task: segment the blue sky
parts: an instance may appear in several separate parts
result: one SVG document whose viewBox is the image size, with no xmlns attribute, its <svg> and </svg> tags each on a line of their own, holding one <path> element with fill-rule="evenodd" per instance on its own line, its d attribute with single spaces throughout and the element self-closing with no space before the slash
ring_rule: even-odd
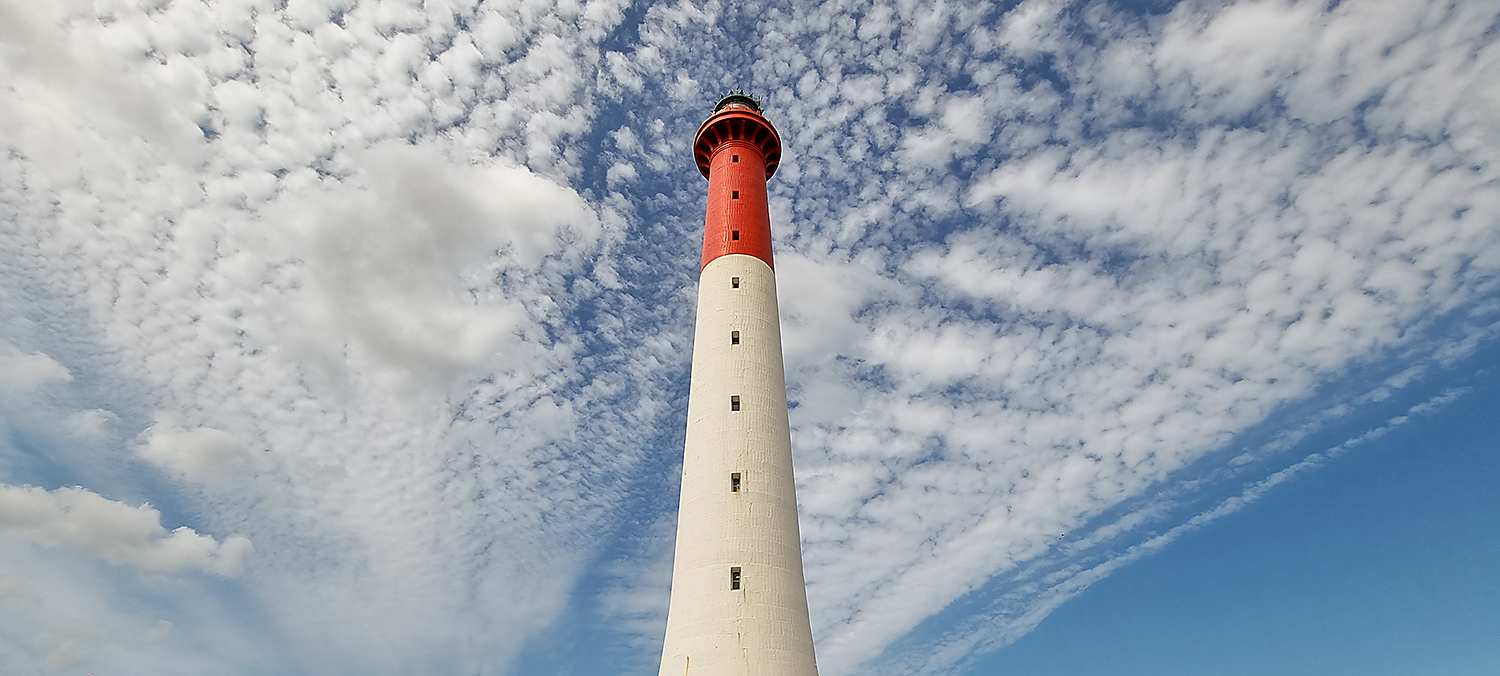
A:
<svg viewBox="0 0 1500 676">
<path fill-rule="evenodd" d="M 1496 8 L 1482 1 L 849 3 L 491 3 L 429 0 L 0 2 L 0 524 L 0 670 L 19 673 L 652 674 L 664 630 L 704 189 L 687 150 L 693 131 L 724 91 L 744 87 L 761 97 L 788 151 L 770 190 L 809 599 L 822 674 L 1141 673 L 1330 673 L 1334 663 L 1365 673 L 1476 673 L 1496 656 L 1480 637 L 1496 634 L 1493 386 L 1500 322 L 1500 51 Z"/>
<path fill-rule="evenodd" d="M 1274 495 L 1184 539 L 1146 561 L 1124 569 L 1069 603 L 1012 646 L 979 659 L 977 673 L 1254 674 L 1484 674 L 1492 670 L 1500 651 L 1493 640 L 1500 591 L 1492 572 L 1500 555 L 1496 527 L 1500 520 L 1492 487 L 1500 475 L 1500 457 L 1496 453 L 1494 349 L 1474 360 L 1479 369 L 1467 374 L 1443 374 L 1441 387 L 1460 382 L 1469 390 L 1461 398 L 1281 488 Z M 1324 444 L 1343 430 L 1329 429 Z"/>
</svg>

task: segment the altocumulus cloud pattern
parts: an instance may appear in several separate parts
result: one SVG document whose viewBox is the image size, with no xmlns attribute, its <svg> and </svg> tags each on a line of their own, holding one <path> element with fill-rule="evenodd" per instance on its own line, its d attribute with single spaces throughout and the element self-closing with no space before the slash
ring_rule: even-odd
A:
<svg viewBox="0 0 1500 676">
<path fill-rule="evenodd" d="M 1327 459 L 1290 452 L 1304 436 L 1494 342 L 1500 249 L 1500 7 L 1480 0 L 911 3 L 700 3 L 275 0 L 0 2 L 0 663 L 7 672 L 416 674 L 531 672 L 538 652 L 568 653 L 547 662 L 620 673 L 654 673 L 665 619 L 704 189 L 687 145 L 714 100 L 735 86 L 759 93 L 788 150 L 771 192 L 810 603 L 822 674 L 960 673 L 974 657 L 1015 640 L 1081 588 Z M 1463 394 L 1455 391 L 1416 407 L 1414 416 Z"/>
</svg>

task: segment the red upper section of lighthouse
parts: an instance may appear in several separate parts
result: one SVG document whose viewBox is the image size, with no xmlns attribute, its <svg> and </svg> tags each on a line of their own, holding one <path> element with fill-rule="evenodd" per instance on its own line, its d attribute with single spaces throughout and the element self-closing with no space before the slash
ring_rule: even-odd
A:
<svg viewBox="0 0 1500 676">
<path fill-rule="evenodd" d="M 781 155 L 780 139 L 775 129 L 760 112 L 758 104 L 748 96 L 735 94 L 726 97 L 716 106 L 715 111 L 700 127 L 694 142 L 695 157 L 701 173 L 710 180 L 705 224 L 702 266 L 723 255 L 742 254 L 755 256 L 773 267 L 766 182 L 776 171 Z"/>
<path fill-rule="evenodd" d="M 775 172 L 781 156 L 781 144 L 779 135 L 769 121 L 761 114 L 758 104 L 748 96 L 730 95 L 721 100 L 714 112 L 699 128 L 694 144 L 695 157 L 701 173 L 707 178 L 711 178 L 711 162 L 714 152 L 725 142 L 731 140 L 744 140 L 749 144 L 759 148 L 766 166 L 765 178 L 769 179 Z"/>
</svg>

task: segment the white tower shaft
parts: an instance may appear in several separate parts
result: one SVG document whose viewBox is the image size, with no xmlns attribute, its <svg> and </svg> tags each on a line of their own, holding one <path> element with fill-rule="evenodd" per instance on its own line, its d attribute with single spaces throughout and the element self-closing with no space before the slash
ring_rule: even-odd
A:
<svg viewBox="0 0 1500 676">
<path fill-rule="evenodd" d="M 670 614 L 661 670 L 662 676 L 691 674 L 709 676 L 815 676 L 816 672 L 802 566 L 774 272 L 759 258 L 740 254 L 717 257 L 701 275 Z"/>
</svg>

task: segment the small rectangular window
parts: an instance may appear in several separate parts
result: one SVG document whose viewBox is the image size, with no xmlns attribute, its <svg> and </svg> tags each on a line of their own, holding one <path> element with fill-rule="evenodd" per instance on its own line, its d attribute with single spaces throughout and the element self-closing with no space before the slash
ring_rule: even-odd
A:
<svg viewBox="0 0 1500 676">
<path fill-rule="evenodd" d="M 731 288 L 740 288 L 740 277 L 731 277 Z"/>
<path fill-rule="evenodd" d="M 732 162 L 737 163 L 739 162 L 739 155 L 732 155 Z"/>
<path fill-rule="evenodd" d="M 736 230 L 732 232 L 732 240 L 738 241 L 740 238 L 740 231 Z"/>
<path fill-rule="evenodd" d="M 740 472 L 735 472 L 731 473 L 730 482 L 730 488 L 731 492 L 741 492 L 742 476 Z"/>
<path fill-rule="evenodd" d="M 731 336 L 731 345 L 739 345 L 741 341 L 741 335 L 739 331 L 732 331 Z"/>
<path fill-rule="evenodd" d="M 741 411 L 741 403 L 739 395 L 732 395 L 731 398 L 731 411 Z"/>
<path fill-rule="evenodd" d="M 741 567 L 732 567 L 730 570 L 730 590 L 741 590 Z"/>
<path fill-rule="evenodd" d="M 733 192 L 732 190 L 732 199 L 736 199 L 735 200 L 739 199 L 739 192 L 738 190 L 734 190 Z"/>
</svg>

